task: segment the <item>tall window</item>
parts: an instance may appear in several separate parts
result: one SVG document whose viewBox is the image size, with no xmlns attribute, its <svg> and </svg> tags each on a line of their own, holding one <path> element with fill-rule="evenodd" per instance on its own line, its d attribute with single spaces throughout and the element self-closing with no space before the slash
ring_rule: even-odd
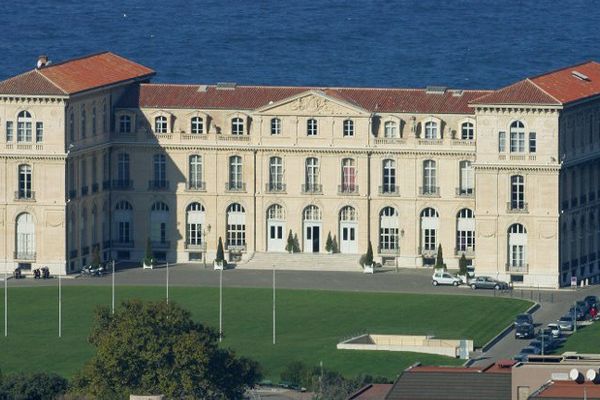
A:
<svg viewBox="0 0 600 400">
<path fill-rule="evenodd" d="M 33 198 L 32 185 L 32 170 L 30 165 L 25 164 L 18 166 L 18 188 L 19 188 L 17 196 L 20 199 L 29 199 Z"/>
<path fill-rule="evenodd" d="M 125 153 L 119 153 L 118 156 L 117 174 L 119 182 L 125 182 L 129 181 L 130 177 L 130 159 L 129 154 Z"/>
<path fill-rule="evenodd" d="M 456 246 L 456 251 L 462 252 L 473 251 L 475 247 L 475 223 L 474 214 L 472 210 L 466 208 L 460 210 L 457 216 Z"/>
<path fill-rule="evenodd" d="M 202 225 L 204 224 L 205 216 L 205 210 L 202 204 L 195 202 L 190 204 L 187 208 L 186 213 L 187 226 L 186 233 L 186 243 L 189 245 L 197 246 L 202 244 L 203 240 L 203 236 Z"/>
<path fill-rule="evenodd" d="M 310 192 L 318 191 L 319 173 L 319 166 L 318 159 L 314 157 L 310 157 L 306 159 L 305 166 L 305 191 Z"/>
<path fill-rule="evenodd" d="M 169 208 L 167 204 L 161 201 L 153 203 L 151 210 L 150 217 L 150 232 L 151 240 L 156 244 L 167 247 L 169 243 L 167 240 L 167 224 L 169 220 Z"/>
<path fill-rule="evenodd" d="M 70 141 L 73 142 L 75 141 L 75 128 L 74 113 L 71 111 L 69 115 L 69 133 Z"/>
<path fill-rule="evenodd" d="M 396 170 L 395 161 L 390 159 L 383 160 L 382 168 L 383 166 L 382 182 L 382 188 L 381 192 L 385 194 L 388 193 L 397 193 L 396 178 Z"/>
<path fill-rule="evenodd" d="M 104 133 L 108 132 L 107 131 L 107 107 L 106 100 L 103 100 L 102 109 L 102 128 Z"/>
<path fill-rule="evenodd" d="M 397 138 L 398 136 L 398 131 L 396 122 L 391 121 L 387 121 L 384 125 L 384 137 L 387 138 Z"/>
<path fill-rule="evenodd" d="M 399 231 L 399 219 L 397 209 L 388 206 L 382 209 L 380 213 L 379 248 L 380 252 L 395 251 L 399 249 L 399 239 L 398 235 Z"/>
<path fill-rule="evenodd" d="M 422 193 L 427 195 L 428 194 L 437 194 L 438 190 L 437 189 L 437 183 L 436 162 L 432 160 L 425 160 L 423 164 L 423 189 Z"/>
<path fill-rule="evenodd" d="M 502 153 L 506 151 L 506 132 L 502 131 L 500 131 L 498 135 L 498 150 L 501 154 Z"/>
<path fill-rule="evenodd" d="M 204 129 L 203 118 L 199 117 L 195 117 L 191 118 L 191 134 L 202 134 L 204 133 Z"/>
<path fill-rule="evenodd" d="M 43 141 L 44 133 L 44 127 L 43 122 L 36 122 L 36 142 L 41 142 Z"/>
<path fill-rule="evenodd" d="M 532 153 L 536 153 L 537 149 L 536 136 L 536 132 L 530 132 L 529 135 L 529 152 Z"/>
<path fill-rule="evenodd" d="M 14 133 L 13 132 L 13 121 L 6 121 L 6 141 L 8 142 L 12 142 Z"/>
<path fill-rule="evenodd" d="M 86 114 L 85 105 L 82 105 L 81 107 L 80 118 L 80 136 L 81 138 L 85 138 L 86 136 L 86 123 L 87 125 L 86 118 Z"/>
<path fill-rule="evenodd" d="M 95 154 L 92 158 L 92 184 L 96 185 L 98 181 L 97 178 L 97 157 Z"/>
<path fill-rule="evenodd" d="M 155 133 L 160 134 L 164 134 L 168 132 L 167 123 L 167 118 L 164 116 L 157 116 L 155 119 Z"/>
<path fill-rule="evenodd" d="M 229 190 L 243 190 L 242 169 L 242 160 L 241 156 L 231 156 L 229 159 Z"/>
<path fill-rule="evenodd" d="M 318 133 L 318 124 L 316 119 L 312 119 L 312 118 L 307 120 L 307 136 L 316 136 Z"/>
<path fill-rule="evenodd" d="M 191 155 L 189 158 L 189 188 L 195 190 L 199 190 L 203 189 L 202 172 L 202 157 L 199 155 Z"/>
<path fill-rule="evenodd" d="M 421 213 L 421 230 L 422 250 L 430 253 L 436 251 L 437 247 L 437 231 L 439 227 L 439 214 L 435 209 L 431 208 L 425 208 Z"/>
<path fill-rule="evenodd" d="M 17 121 L 17 142 L 32 142 L 32 119 L 31 114 L 27 111 L 23 111 L 18 114 Z"/>
<path fill-rule="evenodd" d="M 242 118 L 237 117 L 232 119 L 231 126 L 231 131 L 232 135 L 243 135 L 244 133 L 244 123 Z"/>
<path fill-rule="evenodd" d="M 18 215 L 16 222 L 16 235 L 17 241 L 16 246 L 17 258 L 29 260 L 35 259 L 35 227 L 32 215 L 26 212 Z"/>
<path fill-rule="evenodd" d="M 87 215 L 87 209 L 84 207 L 81 212 L 80 231 L 80 246 L 81 248 L 86 247 L 88 246 L 87 237 L 88 222 Z"/>
<path fill-rule="evenodd" d="M 97 132 L 97 116 L 96 107 L 95 104 L 92 108 L 92 135 L 95 136 Z"/>
<path fill-rule="evenodd" d="M 271 135 L 277 135 L 281 134 L 281 120 L 278 118 L 272 118 L 271 121 Z"/>
<path fill-rule="evenodd" d="M 525 129 L 524 124 L 520 121 L 516 121 L 511 124 L 510 129 L 510 152 L 517 152 L 521 153 L 525 151 Z"/>
<path fill-rule="evenodd" d="M 461 139 L 466 140 L 473 140 L 474 138 L 474 128 L 473 124 L 469 122 L 466 122 L 461 125 Z"/>
<path fill-rule="evenodd" d="M 511 198 L 510 209 L 525 209 L 524 190 L 524 177 L 520 175 L 511 176 Z"/>
<path fill-rule="evenodd" d="M 87 162 L 86 158 L 81 160 L 80 169 L 81 169 L 80 176 L 81 183 L 83 195 L 87 195 Z"/>
<path fill-rule="evenodd" d="M 460 169 L 460 181 L 459 194 L 464 195 L 468 195 L 473 194 L 474 182 L 474 176 L 472 164 L 470 161 L 461 161 L 459 165 Z"/>
<path fill-rule="evenodd" d="M 245 240 L 246 227 L 245 222 L 245 208 L 238 203 L 232 203 L 227 210 L 227 248 L 237 248 L 244 247 L 246 243 Z"/>
<path fill-rule="evenodd" d="M 425 139 L 437 139 L 438 137 L 438 130 L 437 123 L 432 121 L 430 121 L 425 123 Z"/>
<path fill-rule="evenodd" d="M 131 117 L 128 115 L 120 115 L 119 120 L 119 132 L 122 133 L 131 133 L 132 129 L 131 124 Z"/>
<path fill-rule="evenodd" d="M 132 221 L 133 209 L 130 203 L 123 200 L 118 202 L 115 208 L 115 212 L 114 216 L 115 222 L 115 238 L 118 243 L 129 243 L 133 241 Z"/>
<path fill-rule="evenodd" d="M 344 120 L 343 125 L 343 136 L 345 137 L 349 137 L 354 136 L 354 122 L 351 120 Z"/>
<path fill-rule="evenodd" d="M 154 181 L 159 185 L 162 183 L 166 182 L 166 156 L 163 154 L 156 154 L 153 156 L 154 176 Z"/>
<path fill-rule="evenodd" d="M 520 224 L 514 224 L 509 227 L 508 234 L 508 261 L 509 267 L 524 267 L 526 263 L 527 236 L 527 232 L 524 226 Z"/>
<path fill-rule="evenodd" d="M 357 192 L 358 188 L 356 184 L 356 169 L 355 160 L 350 158 L 342 159 L 342 183 L 341 192 L 348 193 L 352 193 Z"/>
<path fill-rule="evenodd" d="M 269 191 L 284 191 L 283 178 L 283 163 L 281 157 L 271 157 L 269 160 Z"/>
</svg>

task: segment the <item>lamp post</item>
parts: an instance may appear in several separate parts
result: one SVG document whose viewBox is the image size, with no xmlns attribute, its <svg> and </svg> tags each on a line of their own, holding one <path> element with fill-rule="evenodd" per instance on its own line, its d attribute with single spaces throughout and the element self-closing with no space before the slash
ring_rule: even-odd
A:
<svg viewBox="0 0 600 400">
<path fill-rule="evenodd" d="M 277 344 L 276 343 L 276 290 L 275 269 L 275 264 L 272 265 L 273 279 L 273 330 L 273 345 Z"/>
<path fill-rule="evenodd" d="M 204 269 L 208 268 L 207 267 L 206 262 L 206 256 L 207 248 L 206 237 L 209 232 L 210 234 L 211 226 L 209 223 L 206 228 L 203 230 L 202 235 L 202 242 L 204 245 L 203 257 Z"/>
<path fill-rule="evenodd" d="M 115 261 L 113 258 L 112 263 L 112 296 L 111 309 L 111 313 L 114 314 L 115 306 Z"/>
</svg>

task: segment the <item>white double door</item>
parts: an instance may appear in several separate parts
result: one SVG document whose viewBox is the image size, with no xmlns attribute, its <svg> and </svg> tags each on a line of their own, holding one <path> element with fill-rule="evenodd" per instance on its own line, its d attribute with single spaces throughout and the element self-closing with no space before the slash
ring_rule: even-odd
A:
<svg viewBox="0 0 600 400">
<path fill-rule="evenodd" d="M 358 252 L 357 237 L 357 233 L 358 223 L 353 221 L 354 222 L 344 222 L 344 221 L 340 223 L 340 249 L 339 249 L 341 253 L 353 254 Z"/>
<path fill-rule="evenodd" d="M 304 222 L 304 253 L 320 253 L 321 228 L 321 222 Z"/>
<path fill-rule="evenodd" d="M 277 220 L 268 220 L 267 225 L 267 231 L 268 239 L 267 248 L 269 252 L 284 252 L 286 247 L 285 226 L 285 222 Z"/>
</svg>

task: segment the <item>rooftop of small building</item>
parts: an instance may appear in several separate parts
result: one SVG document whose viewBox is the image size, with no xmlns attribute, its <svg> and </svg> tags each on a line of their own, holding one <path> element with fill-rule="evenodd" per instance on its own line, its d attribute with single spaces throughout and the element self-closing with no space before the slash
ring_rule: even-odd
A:
<svg viewBox="0 0 600 400">
<path fill-rule="evenodd" d="M 588 400 L 600 400 L 600 384 L 596 384 L 592 382 L 586 382 L 580 383 L 572 381 L 551 381 L 540 388 L 529 397 L 530 400 L 542 399 L 565 400 L 587 399 Z"/>
</svg>

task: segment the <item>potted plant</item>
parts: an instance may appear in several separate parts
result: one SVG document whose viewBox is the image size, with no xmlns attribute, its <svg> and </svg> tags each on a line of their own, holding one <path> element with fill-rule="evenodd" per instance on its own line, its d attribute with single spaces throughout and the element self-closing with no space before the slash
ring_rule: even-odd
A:
<svg viewBox="0 0 600 400">
<path fill-rule="evenodd" d="M 301 251 L 297 234 L 295 232 L 293 240 L 293 251 L 294 253 L 298 253 L 301 252 Z"/>
<path fill-rule="evenodd" d="M 289 233 L 287 239 L 287 243 L 285 249 L 287 252 L 291 254 L 293 251 L 294 253 L 294 239 L 291 228 L 289 231 Z"/>
<path fill-rule="evenodd" d="M 373 274 L 374 273 L 373 252 L 371 243 L 369 240 L 367 251 L 361 258 L 361 264 L 363 267 L 363 272 L 365 273 L 369 273 Z"/>
<path fill-rule="evenodd" d="M 214 269 L 217 270 L 223 270 L 226 264 L 226 262 L 224 256 L 224 250 L 223 246 L 222 239 L 223 238 L 219 237 L 217 250 L 216 257 L 214 261 Z"/>
<path fill-rule="evenodd" d="M 333 253 L 333 240 L 331 234 L 331 232 L 329 232 L 327 237 L 326 242 L 325 248 L 328 253 L 331 254 Z"/>
<path fill-rule="evenodd" d="M 464 252 L 459 260 L 459 277 L 465 284 L 468 283 L 467 258 L 466 260 L 466 258 Z"/>
<path fill-rule="evenodd" d="M 334 235 L 333 238 L 332 246 L 333 248 L 333 253 L 339 253 L 339 248 L 336 235 Z"/>
<path fill-rule="evenodd" d="M 144 269 L 148 268 L 153 269 L 155 262 L 154 257 L 153 259 L 152 243 L 150 238 L 148 238 L 147 241 L 146 245 L 145 256 L 143 262 L 143 267 Z"/>
<path fill-rule="evenodd" d="M 446 269 L 446 264 L 444 263 L 443 256 L 443 252 L 441 243 L 438 247 L 438 248 L 435 265 L 435 269 L 437 270 L 441 270 L 445 271 Z"/>
</svg>

